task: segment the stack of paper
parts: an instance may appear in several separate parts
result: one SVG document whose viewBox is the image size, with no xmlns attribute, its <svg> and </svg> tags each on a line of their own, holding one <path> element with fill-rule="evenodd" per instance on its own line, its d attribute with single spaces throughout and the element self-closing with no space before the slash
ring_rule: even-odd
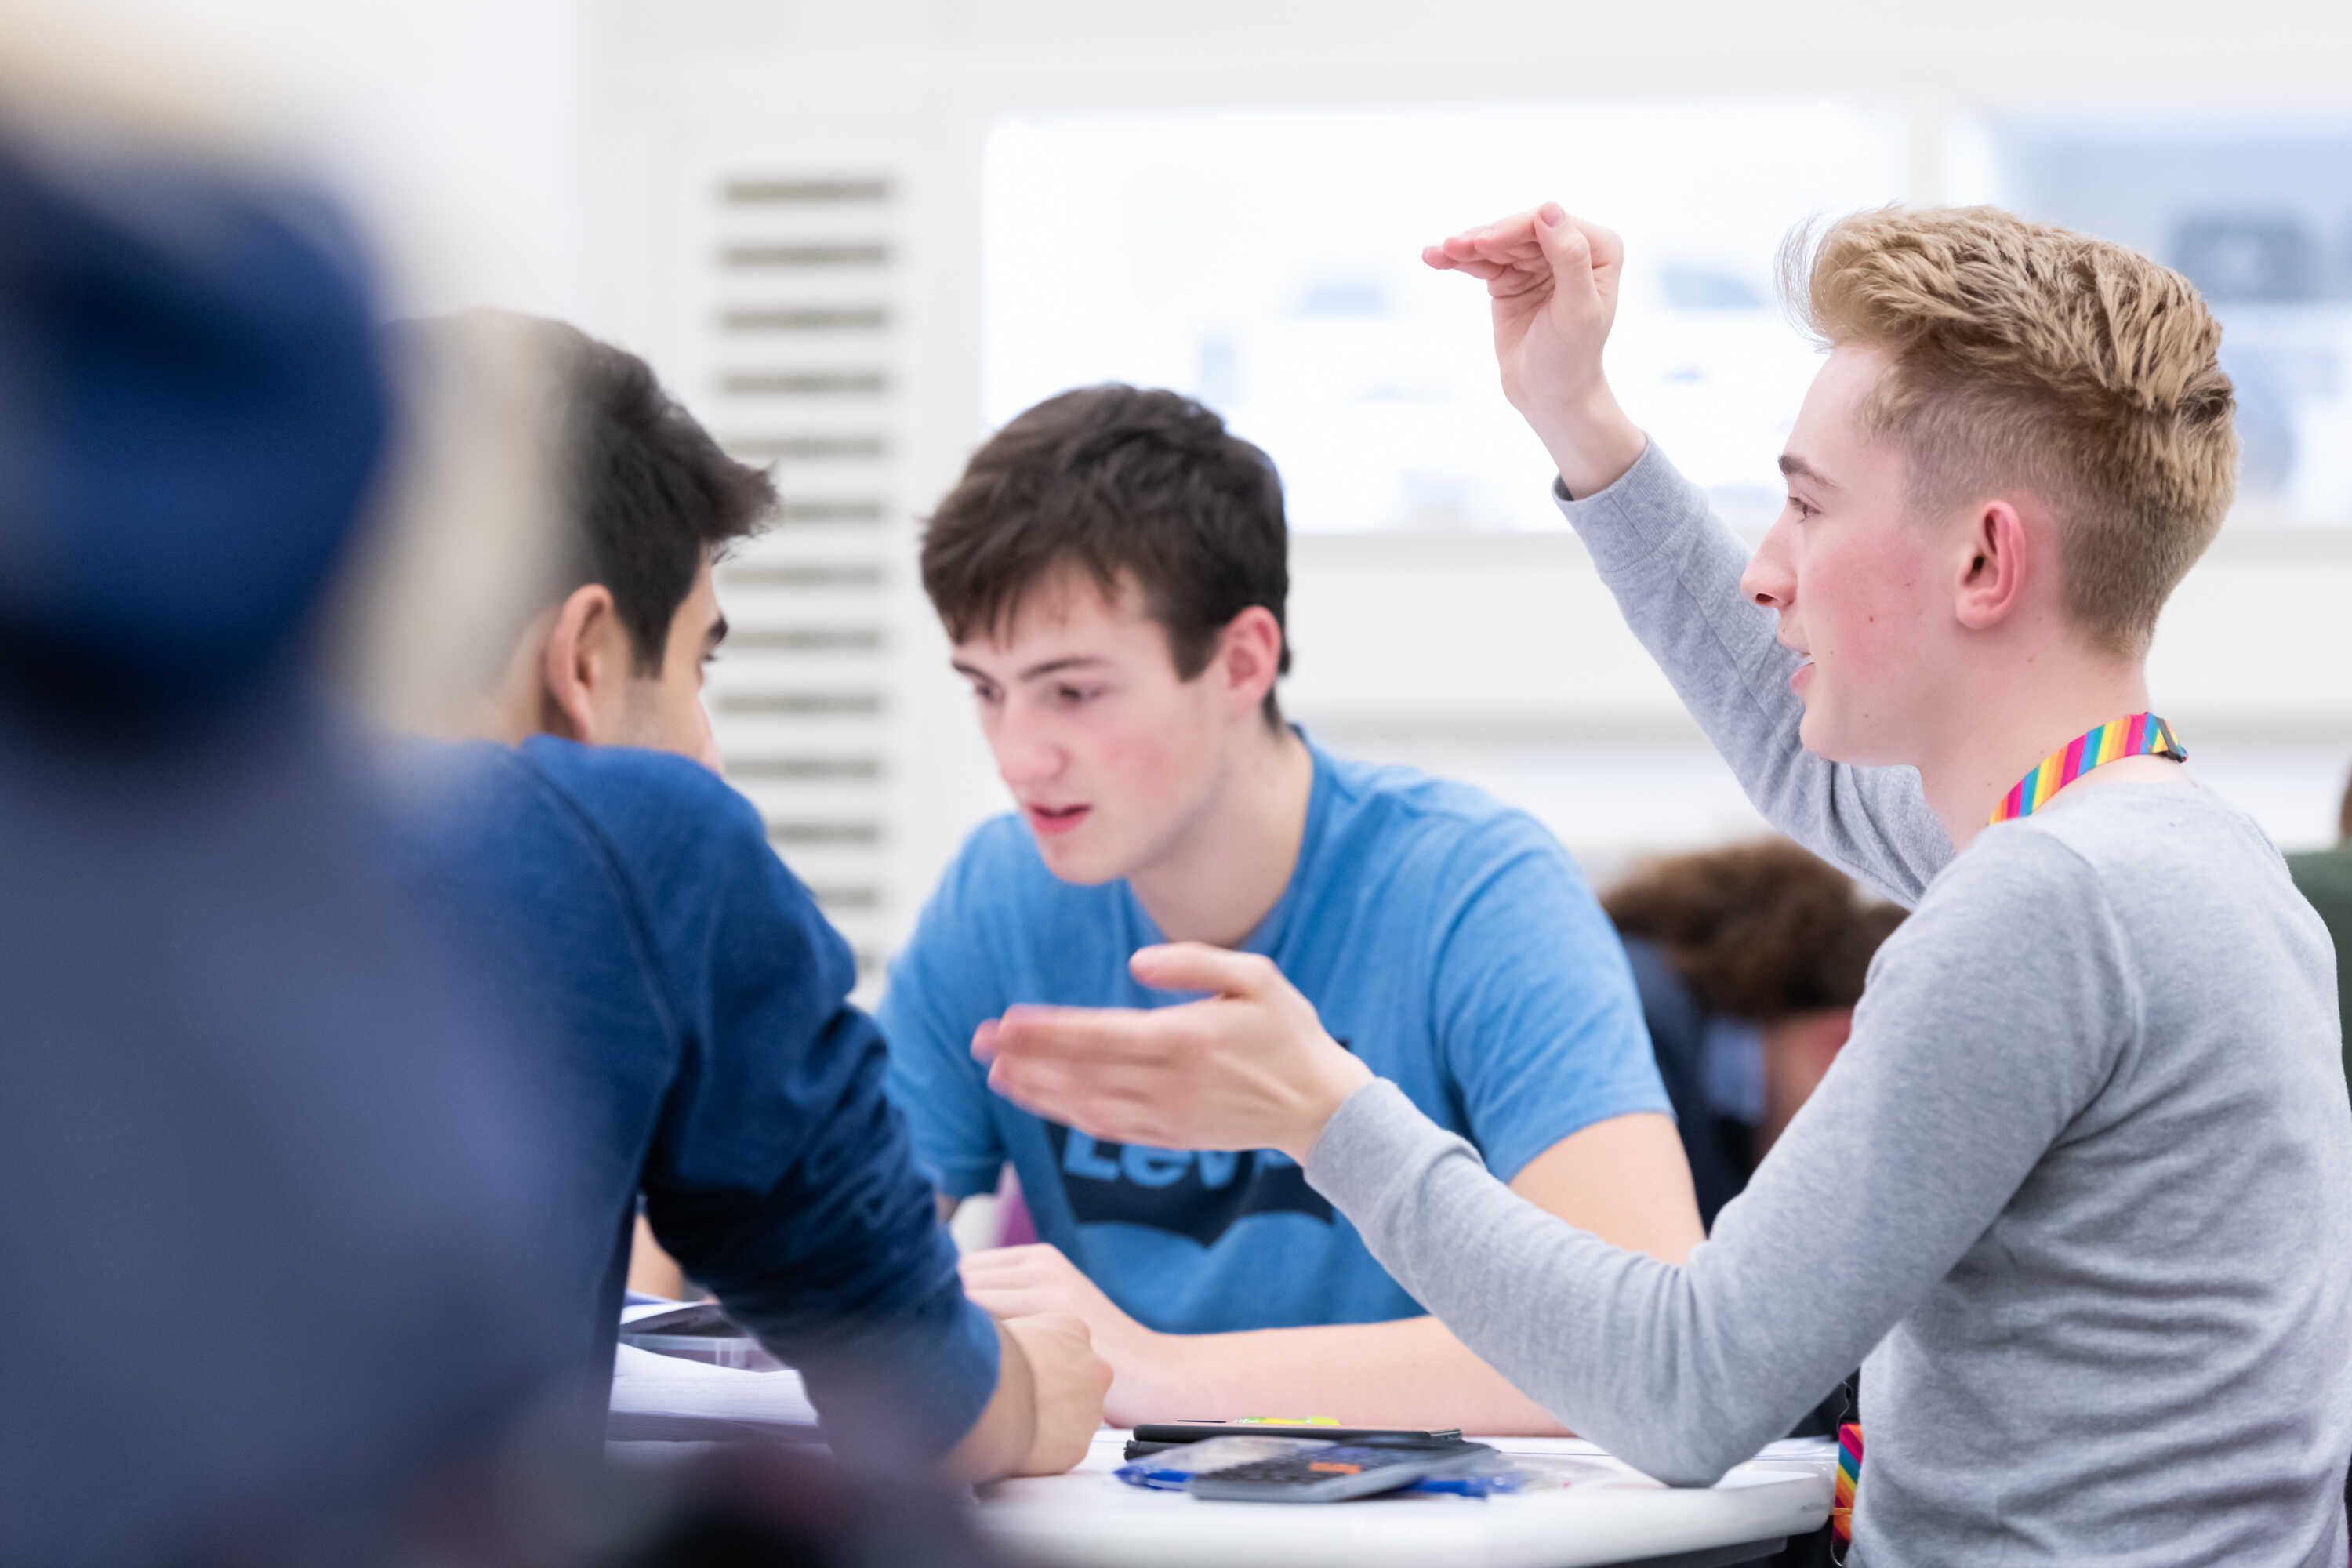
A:
<svg viewBox="0 0 2352 1568">
<path fill-rule="evenodd" d="M 617 1347 L 607 1437 L 615 1440 L 713 1440 L 747 1437 L 791 1441 L 818 1441 L 817 1415 L 799 1374 L 789 1370 L 754 1371 L 720 1367 L 622 1345 Z"/>
</svg>

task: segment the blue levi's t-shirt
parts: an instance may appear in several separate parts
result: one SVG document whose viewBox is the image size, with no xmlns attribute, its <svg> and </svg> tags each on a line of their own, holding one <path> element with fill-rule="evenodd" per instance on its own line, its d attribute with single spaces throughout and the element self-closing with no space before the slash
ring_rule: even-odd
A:
<svg viewBox="0 0 2352 1568">
<path fill-rule="evenodd" d="M 1150 1008 L 1183 1000 L 1139 986 L 1126 967 L 1132 952 L 1163 939 L 1127 883 L 1066 885 L 1046 868 L 1025 822 L 1008 815 L 977 828 L 944 876 L 891 974 L 878 1018 L 891 1047 L 890 1088 L 942 1193 L 958 1198 L 993 1190 L 1009 1159 L 1041 1238 L 1058 1247 L 1122 1309 L 1153 1330 L 1190 1333 L 1399 1319 L 1423 1310 L 1279 1152 L 1199 1152 L 1115 1145 L 1041 1120 L 991 1092 L 969 1047 L 977 1026 L 1017 1003 Z M 1288 889 L 1243 948 L 1269 956 L 1318 1010 L 1327 1029 L 1440 1124 L 1469 1138 L 1504 1181 L 1559 1140 L 1606 1118 L 1670 1110 L 1620 940 L 1566 852 L 1537 822 L 1474 789 L 1412 771 L 1339 760 L 1310 742 L 1315 775 L 1299 858 Z"/>
</svg>

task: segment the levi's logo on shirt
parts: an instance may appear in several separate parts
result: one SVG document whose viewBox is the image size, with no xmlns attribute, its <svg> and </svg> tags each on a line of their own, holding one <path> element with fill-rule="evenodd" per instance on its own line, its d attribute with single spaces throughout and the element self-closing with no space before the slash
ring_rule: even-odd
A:
<svg viewBox="0 0 2352 1568">
<path fill-rule="evenodd" d="M 1107 1142 L 1054 1122 L 1044 1123 L 1075 1223 L 1123 1223 L 1186 1237 L 1205 1247 L 1213 1244 L 1241 1219 L 1256 1214 L 1296 1213 L 1329 1225 L 1335 1215 L 1331 1205 L 1307 1184 L 1299 1164 L 1280 1151 L 1186 1151 Z"/>
<path fill-rule="evenodd" d="M 1261 1213 L 1295 1212 L 1328 1223 L 1333 1215 L 1330 1204 L 1307 1184 L 1300 1166 L 1278 1151 L 1175 1151 L 1099 1141 L 1050 1121 L 1045 1127 L 1076 1223 L 1122 1223 L 1186 1236 L 1204 1246 L 1213 1243 L 1242 1217 Z"/>
</svg>

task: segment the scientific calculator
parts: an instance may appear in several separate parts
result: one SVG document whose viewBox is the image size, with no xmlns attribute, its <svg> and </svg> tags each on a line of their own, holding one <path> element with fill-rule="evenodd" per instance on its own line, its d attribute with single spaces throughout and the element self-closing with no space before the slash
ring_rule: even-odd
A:
<svg viewBox="0 0 2352 1568">
<path fill-rule="evenodd" d="M 1418 1480 L 1475 1466 L 1497 1452 L 1488 1445 L 1454 1439 L 1372 1439 L 1336 1444 L 1192 1476 L 1186 1490 L 1203 1500 L 1286 1502 L 1333 1502 L 1377 1495 L 1409 1486 Z"/>
</svg>

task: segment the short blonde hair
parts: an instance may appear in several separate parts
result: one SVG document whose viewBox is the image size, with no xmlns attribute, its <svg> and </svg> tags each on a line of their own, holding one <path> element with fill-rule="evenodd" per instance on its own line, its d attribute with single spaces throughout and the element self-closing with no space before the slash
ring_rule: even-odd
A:
<svg viewBox="0 0 2352 1568">
<path fill-rule="evenodd" d="M 1826 346 L 1859 344 L 1886 351 L 1893 364 L 1861 412 L 1866 432 L 1898 442 L 1912 463 L 1910 503 L 1927 516 L 2014 485 L 2033 492 L 2062 519 L 2061 562 L 2068 612 L 2103 647 L 2135 656 L 2145 652 L 2165 599 L 2214 537 L 2233 494 L 2237 454 L 2231 384 L 2216 363 L 2221 329 L 2187 279 L 2126 247 L 1981 207 L 1866 210 L 1838 220 L 1815 240 L 1803 229 L 1791 236 L 1781 258 L 1785 292 L 1803 328 Z"/>
</svg>

